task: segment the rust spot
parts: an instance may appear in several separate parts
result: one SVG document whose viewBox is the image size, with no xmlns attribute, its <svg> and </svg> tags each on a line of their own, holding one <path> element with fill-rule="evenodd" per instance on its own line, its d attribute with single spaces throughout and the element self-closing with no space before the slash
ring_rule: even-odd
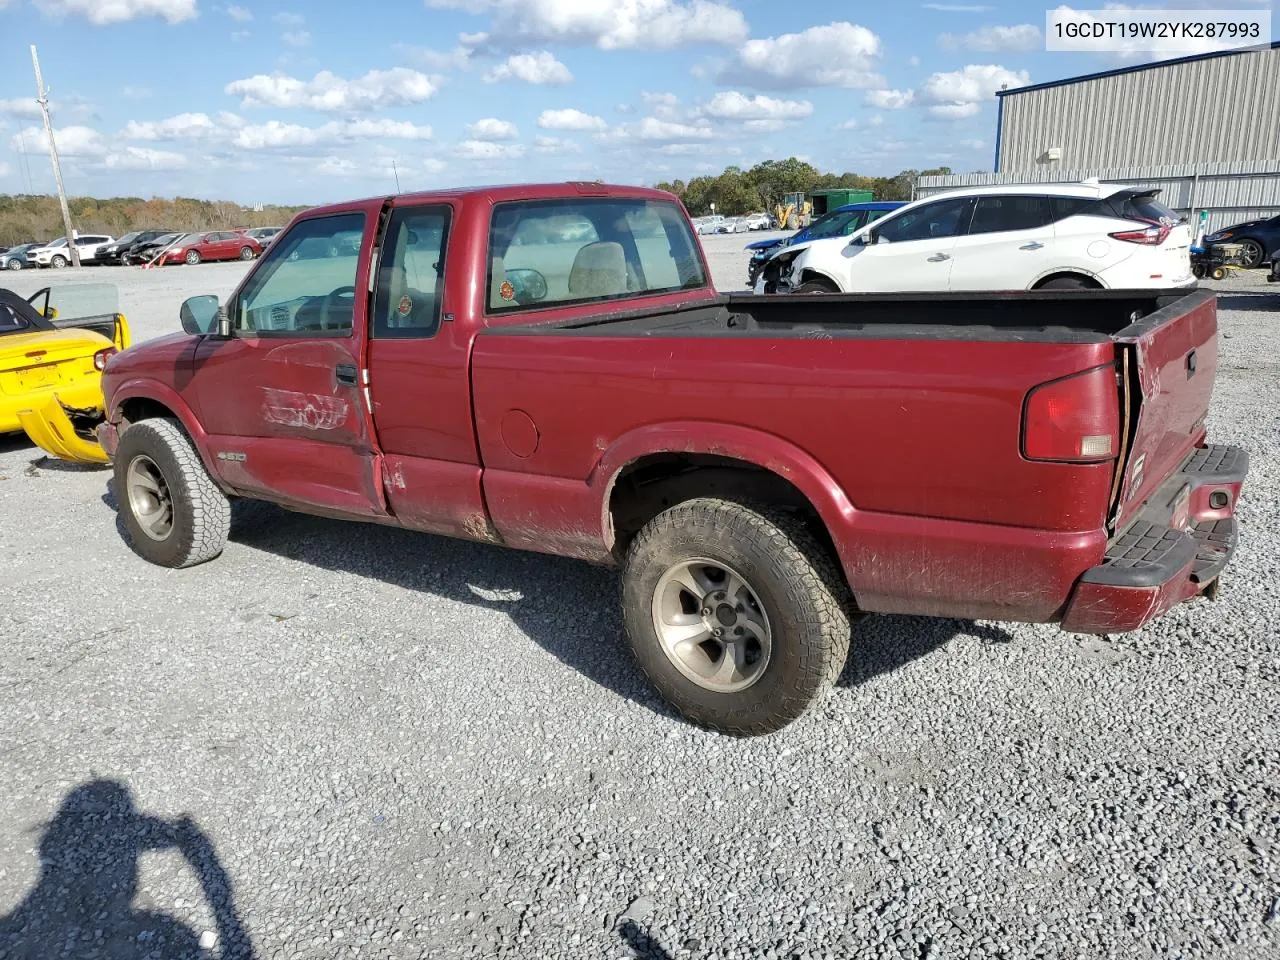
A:
<svg viewBox="0 0 1280 960">
<path fill-rule="evenodd" d="M 492 527 L 488 517 L 482 513 L 474 513 L 462 518 L 462 529 L 465 536 L 474 540 L 488 542 L 498 542 L 499 540 L 496 530 Z"/>
</svg>

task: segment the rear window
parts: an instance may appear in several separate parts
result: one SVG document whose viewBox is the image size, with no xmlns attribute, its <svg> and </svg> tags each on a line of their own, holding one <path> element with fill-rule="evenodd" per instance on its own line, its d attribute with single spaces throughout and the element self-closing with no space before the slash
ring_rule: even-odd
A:
<svg viewBox="0 0 1280 960">
<path fill-rule="evenodd" d="M 1049 198 L 1029 195 L 1002 195 L 990 196 L 984 195 L 978 197 L 968 233 L 976 234 L 1034 229 L 1045 225 L 1050 217 Z"/>
<path fill-rule="evenodd" d="M 18 332 L 27 329 L 28 325 L 25 319 L 19 316 L 14 309 L 0 301 L 0 335 Z"/>
<path fill-rule="evenodd" d="M 543 201 L 519 201 L 496 205 L 491 218 L 488 280 L 486 303 L 488 312 L 501 313 L 566 304 L 590 303 L 706 287 L 707 280 L 698 252 L 697 243 L 680 208 L 672 202 L 639 199 L 585 198 Z"/>
<path fill-rule="evenodd" d="M 1133 221 L 1173 226 L 1181 222 L 1183 218 L 1158 200 L 1155 192 L 1136 194 L 1123 192 L 1097 201 L 1097 206 L 1085 212 L 1097 215 Z"/>
</svg>

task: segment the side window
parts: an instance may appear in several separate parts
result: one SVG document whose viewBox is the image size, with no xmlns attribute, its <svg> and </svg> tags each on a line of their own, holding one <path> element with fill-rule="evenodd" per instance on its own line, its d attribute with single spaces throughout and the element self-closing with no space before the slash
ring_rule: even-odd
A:
<svg viewBox="0 0 1280 960">
<path fill-rule="evenodd" d="M 232 313 L 234 331 L 247 336 L 349 336 L 352 332 L 359 245 L 365 226 L 364 213 L 350 213 L 301 221 L 268 250 L 238 298 Z"/>
<path fill-rule="evenodd" d="M 977 198 L 969 233 L 975 234 L 1027 230 L 1043 226 L 1049 222 L 1050 216 L 1048 197 L 1021 195 L 988 196 L 984 195 Z"/>
<path fill-rule="evenodd" d="M 674 203 L 656 200 L 608 198 L 517 202 L 496 205 L 491 220 L 486 310 L 492 313 L 572 303 L 593 302 L 704 287 L 707 283 L 696 241 L 680 208 Z"/>
<path fill-rule="evenodd" d="M 1095 201 L 1086 198 L 1061 196 L 1049 197 L 1049 201 L 1053 223 L 1085 212 Z"/>
<path fill-rule="evenodd" d="M 385 231 L 375 298 L 372 336 L 379 339 L 432 337 L 439 327 L 443 289 L 443 275 L 451 210 L 446 206 L 397 208 L 392 213 Z"/>
<path fill-rule="evenodd" d="M 964 232 L 968 224 L 969 213 L 972 208 L 972 198 L 965 197 L 937 201 L 900 214 L 884 222 L 875 232 L 880 240 L 894 242 L 950 237 Z"/>
</svg>

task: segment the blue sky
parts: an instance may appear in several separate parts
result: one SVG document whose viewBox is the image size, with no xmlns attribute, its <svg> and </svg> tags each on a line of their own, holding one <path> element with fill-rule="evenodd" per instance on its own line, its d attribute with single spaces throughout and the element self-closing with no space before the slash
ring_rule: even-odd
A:
<svg viewBox="0 0 1280 960">
<path fill-rule="evenodd" d="M 34 92 L 28 44 L 39 47 L 69 193 L 94 195 L 189 196 L 252 202 L 310 203 L 394 190 L 393 161 L 405 191 L 452 184 L 589 177 L 646 184 L 796 154 L 824 169 L 877 174 L 942 165 L 965 171 L 992 167 L 996 89 L 1114 67 L 1104 55 L 1044 52 L 1044 5 L 1002 0 L 983 2 L 708 0 L 389 0 L 324 4 L 282 0 L 0 0 L 0 193 L 52 192 L 53 182 Z M 1197 1 L 1169 6 L 1267 8 L 1269 0 Z"/>
</svg>

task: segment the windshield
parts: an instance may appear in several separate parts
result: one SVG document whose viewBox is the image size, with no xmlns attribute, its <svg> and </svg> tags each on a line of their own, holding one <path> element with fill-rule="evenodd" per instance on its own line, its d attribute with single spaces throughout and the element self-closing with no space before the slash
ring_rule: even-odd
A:
<svg viewBox="0 0 1280 960">
<path fill-rule="evenodd" d="M 115 242 L 121 244 L 130 242 L 136 239 L 141 235 L 141 231 L 136 231 L 126 234 Z"/>
<path fill-rule="evenodd" d="M 835 212 L 814 222 L 809 229 L 809 237 L 813 239 L 828 238 L 842 235 L 856 228 L 861 217 L 862 211 Z"/>
</svg>

